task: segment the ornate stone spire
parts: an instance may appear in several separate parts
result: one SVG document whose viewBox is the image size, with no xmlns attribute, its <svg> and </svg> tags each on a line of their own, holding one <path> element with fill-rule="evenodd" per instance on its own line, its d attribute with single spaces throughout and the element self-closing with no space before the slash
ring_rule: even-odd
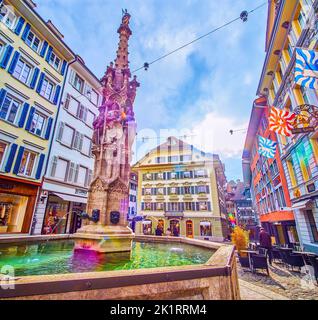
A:
<svg viewBox="0 0 318 320">
<path fill-rule="evenodd" d="M 131 18 L 130 14 L 129 14 L 126 9 L 123 13 L 122 22 L 117 32 L 119 33 L 119 41 L 117 53 L 117 56 L 115 60 L 115 67 L 124 70 L 122 69 L 127 69 L 129 64 L 128 57 L 129 54 L 128 49 L 128 42 L 130 37 L 132 33 L 130 28 L 129 27 L 130 18 Z"/>
</svg>

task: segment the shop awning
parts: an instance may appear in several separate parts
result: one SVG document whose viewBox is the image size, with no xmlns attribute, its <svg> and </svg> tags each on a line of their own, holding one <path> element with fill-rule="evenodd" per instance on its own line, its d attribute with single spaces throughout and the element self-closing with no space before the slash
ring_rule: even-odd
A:
<svg viewBox="0 0 318 320">
<path fill-rule="evenodd" d="M 211 224 L 211 223 L 206 221 L 202 221 L 201 220 L 200 225 L 205 226 L 210 226 Z"/>
<path fill-rule="evenodd" d="M 146 224 L 151 224 L 153 222 L 149 221 L 144 221 L 141 223 Z"/>
<path fill-rule="evenodd" d="M 307 205 L 311 200 L 309 199 L 305 200 L 304 200 L 293 204 L 292 207 L 293 210 L 298 209 L 305 209 Z"/>
<path fill-rule="evenodd" d="M 60 193 L 53 193 L 57 196 L 66 201 L 82 203 L 86 204 L 87 202 L 87 198 L 74 196 L 62 194 Z"/>
</svg>

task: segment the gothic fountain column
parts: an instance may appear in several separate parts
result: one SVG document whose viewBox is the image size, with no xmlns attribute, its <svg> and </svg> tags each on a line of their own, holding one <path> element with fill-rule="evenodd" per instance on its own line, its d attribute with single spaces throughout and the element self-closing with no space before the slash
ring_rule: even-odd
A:
<svg viewBox="0 0 318 320">
<path fill-rule="evenodd" d="M 128 40 L 132 33 L 129 27 L 130 15 L 125 11 L 118 32 L 120 37 L 115 63 L 110 63 L 101 82 L 103 86 L 103 102 L 99 109 L 99 115 L 94 123 L 94 130 L 92 151 L 95 157 L 94 176 L 89 189 L 88 195 L 87 214 L 83 215 L 83 226 L 74 234 L 75 242 L 75 250 L 82 249 L 103 253 L 122 252 L 130 252 L 134 235 L 127 222 L 127 217 L 129 198 L 129 181 L 131 154 L 132 145 L 136 134 L 136 123 L 133 108 L 137 88 L 139 84 L 135 77 L 131 80 L 128 57 Z"/>
</svg>

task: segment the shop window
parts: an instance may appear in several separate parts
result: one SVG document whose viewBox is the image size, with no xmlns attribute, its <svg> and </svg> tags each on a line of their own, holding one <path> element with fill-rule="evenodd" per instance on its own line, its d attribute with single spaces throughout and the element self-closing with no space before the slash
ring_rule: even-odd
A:
<svg viewBox="0 0 318 320">
<path fill-rule="evenodd" d="M 306 210 L 306 218 L 309 229 L 312 242 L 317 243 L 318 241 L 318 233 L 317 224 L 316 224 L 314 216 L 312 210 Z"/>
<path fill-rule="evenodd" d="M 0 141 L 0 170 L 2 166 L 4 161 L 5 155 L 6 149 L 7 151 L 8 144 L 2 141 Z"/>
<path fill-rule="evenodd" d="M 17 117 L 21 104 L 20 102 L 9 95 L 7 95 L 0 109 L 0 118 L 9 122 L 13 124 L 16 122 Z"/>
<path fill-rule="evenodd" d="M 69 202 L 62 199 L 56 196 L 50 196 L 48 200 L 43 227 L 43 234 L 62 234 L 66 233 L 66 229 L 69 209 Z"/>
<path fill-rule="evenodd" d="M 0 233 L 13 232 L 21 232 L 24 221 L 28 201 L 28 197 L 10 194 L 0 193 Z"/>
<path fill-rule="evenodd" d="M 39 136 L 42 136 L 44 129 L 46 118 L 46 117 L 39 113 L 40 112 L 35 111 L 33 116 L 31 124 L 30 129 L 29 131 Z"/>
<path fill-rule="evenodd" d="M 31 177 L 33 174 L 34 169 L 36 160 L 37 154 L 31 151 L 27 150 L 26 149 L 23 153 L 23 154 L 20 166 L 18 173 L 25 176 Z"/>
<path fill-rule="evenodd" d="M 211 237 L 212 235 L 211 223 L 206 221 L 201 221 L 200 224 L 200 235 L 203 237 Z"/>
<path fill-rule="evenodd" d="M 290 244 L 291 243 L 296 244 L 294 243 L 299 243 L 299 240 L 297 230 L 295 226 L 287 226 L 287 233 Z"/>
<path fill-rule="evenodd" d="M 146 235 L 151 235 L 152 233 L 152 221 L 148 220 L 145 220 L 145 222 L 144 220 L 142 224 L 143 228 L 143 234 Z"/>
</svg>

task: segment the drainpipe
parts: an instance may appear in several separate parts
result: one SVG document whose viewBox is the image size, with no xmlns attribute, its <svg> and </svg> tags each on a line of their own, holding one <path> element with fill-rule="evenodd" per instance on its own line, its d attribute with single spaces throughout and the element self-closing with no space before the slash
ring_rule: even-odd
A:
<svg viewBox="0 0 318 320">
<path fill-rule="evenodd" d="M 60 96 L 60 100 L 58 105 L 54 124 L 52 132 L 51 140 L 49 144 L 49 148 L 48 150 L 45 168 L 44 173 L 42 179 L 42 186 L 44 181 L 44 177 L 46 176 L 49 162 L 49 160 L 52 148 L 53 140 L 55 133 L 58 118 L 61 106 L 62 99 L 64 92 L 66 81 L 68 74 L 69 66 L 76 62 L 78 58 L 75 58 L 67 65 L 64 79 Z M 37 223 L 33 224 L 34 218 L 35 220 L 36 212 L 36 208 L 38 203 L 41 196 L 42 187 L 39 187 L 39 190 L 37 196 L 32 218 L 30 227 L 29 234 L 33 234 L 34 230 L 33 229 L 33 225 L 35 226 L 36 224 Z M 43 222 L 42 225 L 43 227 Z"/>
</svg>

